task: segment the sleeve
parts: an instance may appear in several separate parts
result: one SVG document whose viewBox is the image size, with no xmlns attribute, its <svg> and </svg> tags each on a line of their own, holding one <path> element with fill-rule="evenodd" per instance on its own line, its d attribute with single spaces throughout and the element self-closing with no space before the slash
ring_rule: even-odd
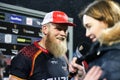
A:
<svg viewBox="0 0 120 80">
<path fill-rule="evenodd" d="M 19 53 L 19 54 L 14 57 L 11 62 L 10 69 L 10 74 L 20 78 L 26 79 L 30 76 L 29 75 L 31 68 L 31 63 L 30 59 L 26 56 L 24 56 L 24 55 Z"/>
</svg>

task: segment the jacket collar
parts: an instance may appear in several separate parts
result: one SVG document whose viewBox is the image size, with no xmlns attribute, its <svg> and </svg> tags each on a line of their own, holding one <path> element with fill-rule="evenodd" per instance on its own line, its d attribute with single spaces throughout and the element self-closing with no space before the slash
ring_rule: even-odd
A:
<svg viewBox="0 0 120 80">
<path fill-rule="evenodd" d="M 112 45 L 118 43 L 120 43 L 120 22 L 117 22 L 113 27 L 105 29 L 101 34 L 99 38 L 98 39 L 100 43 L 100 44 L 105 45 L 103 44 L 108 45 Z"/>
</svg>

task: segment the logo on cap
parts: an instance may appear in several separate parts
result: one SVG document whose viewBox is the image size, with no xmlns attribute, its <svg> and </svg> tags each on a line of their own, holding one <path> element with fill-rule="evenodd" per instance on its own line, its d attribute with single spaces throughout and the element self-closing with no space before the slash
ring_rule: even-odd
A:
<svg viewBox="0 0 120 80">
<path fill-rule="evenodd" d="M 47 13 L 44 18 L 42 24 L 41 22 L 42 25 L 46 24 L 50 22 L 57 23 L 62 23 L 66 24 L 70 26 L 74 26 L 76 25 L 68 21 L 68 17 L 64 12 L 60 11 L 53 11 L 48 13 Z"/>
</svg>

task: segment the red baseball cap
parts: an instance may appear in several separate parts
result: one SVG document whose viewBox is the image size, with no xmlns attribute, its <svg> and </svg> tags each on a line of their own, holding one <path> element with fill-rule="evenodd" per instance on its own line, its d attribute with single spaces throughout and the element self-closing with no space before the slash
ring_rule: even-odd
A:
<svg viewBox="0 0 120 80">
<path fill-rule="evenodd" d="M 53 11 L 48 13 L 47 13 L 44 18 L 42 24 L 41 22 L 42 25 L 46 24 L 50 22 L 57 23 L 61 23 L 68 24 L 70 26 L 75 26 L 77 25 L 71 22 L 69 22 L 68 17 L 64 12 L 60 11 Z"/>
</svg>

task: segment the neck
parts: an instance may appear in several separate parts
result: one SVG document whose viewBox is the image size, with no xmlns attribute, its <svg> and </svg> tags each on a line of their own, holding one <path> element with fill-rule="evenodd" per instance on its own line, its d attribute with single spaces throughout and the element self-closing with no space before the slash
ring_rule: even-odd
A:
<svg viewBox="0 0 120 80">
<path fill-rule="evenodd" d="M 45 49 L 46 49 L 45 44 L 45 40 L 41 39 L 40 42 L 38 42 L 39 45 Z"/>
</svg>

